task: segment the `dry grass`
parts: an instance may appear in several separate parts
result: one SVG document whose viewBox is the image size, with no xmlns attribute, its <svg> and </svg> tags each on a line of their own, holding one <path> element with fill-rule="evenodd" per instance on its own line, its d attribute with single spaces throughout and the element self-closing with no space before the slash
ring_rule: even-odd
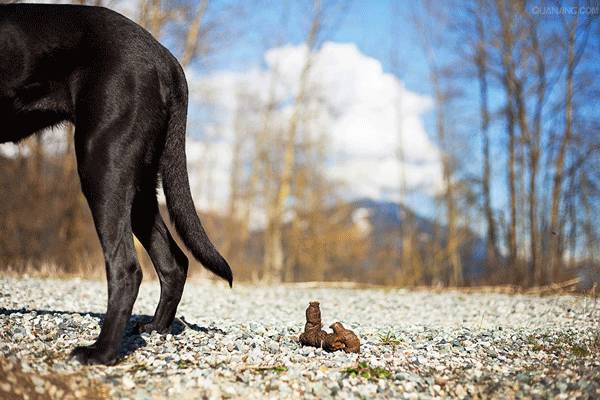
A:
<svg viewBox="0 0 600 400">
<path fill-rule="evenodd" d="M 552 295 L 582 295 L 594 298 L 599 296 L 598 283 L 595 283 L 589 290 L 579 290 L 580 281 L 579 277 L 567 280 L 543 286 L 529 287 L 521 287 L 514 285 L 483 285 L 456 287 L 448 286 L 405 286 L 376 284 L 352 281 L 321 281 L 283 282 L 277 285 L 287 287 L 305 289 L 375 289 L 388 290 L 401 289 L 439 293 L 455 292 L 464 293 L 526 294 L 543 296 Z M 76 269 L 67 272 L 63 266 L 50 263 L 35 264 L 31 263 L 22 263 L 18 265 L 0 265 L 0 270 L 3 276 L 12 277 L 25 277 L 63 279 L 72 279 L 77 278 L 97 280 L 102 280 L 106 278 L 103 263 L 97 263 L 81 262 Z M 139 257 L 145 282 L 157 280 L 157 275 L 147 255 L 138 249 Z M 188 277 L 191 280 L 203 280 L 220 281 L 200 266 L 191 264 Z M 273 285 L 252 281 L 241 281 L 237 280 L 235 285 L 268 286 Z"/>
<path fill-rule="evenodd" d="M 8 400 L 25 399 L 37 400 L 48 399 L 88 399 L 92 400 L 109 399 L 110 396 L 108 387 L 97 381 L 87 378 L 83 373 L 69 374 L 61 374 L 53 373 L 45 375 L 24 372 L 19 365 L 14 364 L 5 359 L 0 358 L 0 398 Z"/>
</svg>

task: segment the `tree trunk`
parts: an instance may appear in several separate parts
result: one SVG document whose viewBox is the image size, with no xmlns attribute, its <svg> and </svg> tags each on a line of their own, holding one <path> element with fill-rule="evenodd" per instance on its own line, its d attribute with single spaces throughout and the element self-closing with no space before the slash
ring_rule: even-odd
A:
<svg viewBox="0 0 600 400">
<path fill-rule="evenodd" d="M 300 77 L 298 93 L 295 97 L 293 108 L 286 135 L 283 152 L 283 164 L 281 174 L 277 182 L 275 193 L 270 209 L 269 215 L 270 225 L 268 237 L 268 241 L 265 245 L 265 257 L 268 279 L 274 282 L 282 281 L 283 263 L 283 230 L 285 207 L 285 202 L 290 194 L 294 166 L 295 162 L 296 142 L 299 120 L 306 94 L 309 74 L 312 64 L 312 51 L 316 43 L 317 36 L 320 26 L 320 2 L 315 0 L 314 14 L 306 43 L 307 53 Z"/>
<path fill-rule="evenodd" d="M 515 115 L 513 101 L 515 94 L 515 86 L 516 78 L 514 75 L 514 64 L 512 55 L 513 45 L 513 36 L 509 19 L 504 8 L 506 4 L 501 0 L 496 0 L 496 5 L 501 24 L 502 36 L 501 52 L 502 56 L 503 74 L 503 83 L 506 94 L 507 101 L 505 110 L 507 123 L 508 145 L 508 178 L 509 200 L 509 220 L 507 232 L 507 237 L 509 257 L 509 266 L 512 268 L 516 267 L 517 259 L 517 205 L 516 182 L 515 163 L 516 159 L 515 154 L 516 149 L 515 126 Z"/>
<path fill-rule="evenodd" d="M 207 9 L 209 1 L 207 0 L 199 0 L 197 10 L 188 30 L 183 53 L 180 60 L 181 65 L 185 67 L 191 62 L 196 53 L 200 37 L 202 21 Z"/>
<path fill-rule="evenodd" d="M 551 253 L 550 262 L 550 271 L 553 280 L 556 280 L 559 276 L 562 265 L 562 250 L 563 246 L 562 235 L 563 231 L 559 223 L 559 214 L 561 206 L 562 188 L 563 182 L 564 168 L 567 150 L 573 135 L 573 78 L 575 66 L 575 58 L 574 51 L 576 26 L 568 28 L 567 53 L 566 87 L 565 106 L 565 128 L 560 142 L 559 149 L 554 165 L 554 173 L 552 191 L 550 228 L 552 235 L 550 242 L 550 249 Z"/>
<path fill-rule="evenodd" d="M 486 258 L 489 266 L 494 270 L 497 266 L 498 258 L 496 226 L 491 202 L 490 173 L 491 175 L 490 158 L 489 130 L 490 118 L 488 103 L 487 62 L 487 53 L 485 47 L 485 33 L 482 20 L 479 13 L 476 13 L 476 25 L 479 39 L 475 59 L 477 69 L 480 93 L 480 113 L 481 125 L 483 170 L 482 173 L 482 188 L 484 212 L 487 226 L 486 245 Z"/>
</svg>

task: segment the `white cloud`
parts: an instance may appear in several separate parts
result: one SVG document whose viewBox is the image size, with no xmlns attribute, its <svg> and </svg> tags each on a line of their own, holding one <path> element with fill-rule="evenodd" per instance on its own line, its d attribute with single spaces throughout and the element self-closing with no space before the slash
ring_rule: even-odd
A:
<svg viewBox="0 0 600 400">
<path fill-rule="evenodd" d="M 394 75 L 385 73 L 380 62 L 361 53 L 355 45 L 328 42 L 315 55 L 310 77 L 310 93 L 318 93 L 318 120 L 323 126 L 318 129 L 328 133 L 330 146 L 327 174 L 332 178 L 342 181 L 348 197 L 364 197 L 394 199 L 398 197 L 401 175 L 405 177 L 408 188 L 428 194 L 436 193 L 441 187 L 440 151 L 428 137 L 423 124 L 423 113 L 429 109 L 431 102 L 428 98 L 409 91 Z M 276 98 L 284 104 L 290 103 L 298 89 L 301 71 L 307 52 L 306 47 L 289 45 L 269 50 L 265 56 L 265 69 L 254 68 L 241 72 L 220 71 L 204 76 L 187 74 L 192 91 L 192 101 L 197 104 L 210 105 L 209 117 L 202 111 L 202 118 L 195 119 L 193 110 L 190 119 L 198 122 L 200 131 L 213 133 L 210 141 L 219 143 L 218 167 L 226 170 L 230 166 L 220 160 L 231 159 L 231 152 L 224 149 L 232 142 L 234 117 L 240 100 L 236 94 L 240 87 L 251 94 L 251 105 L 260 109 L 268 100 L 273 74 L 277 76 L 275 87 Z M 229 183 L 227 172 L 217 171 L 216 175 L 222 178 L 213 182 L 219 193 L 226 195 Z M 400 136 L 402 140 L 404 163 L 397 162 Z M 284 123 L 289 107 L 279 110 L 280 123 Z M 248 124 L 260 124 L 258 117 L 254 122 L 251 117 Z M 192 161 L 190 167 L 192 176 L 196 170 Z M 203 195 L 197 197 L 204 204 Z"/>
<path fill-rule="evenodd" d="M 232 155 L 231 146 L 225 141 L 213 142 L 193 140 L 187 139 L 186 152 L 188 163 L 188 171 L 190 179 L 190 186 L 197 207 L 203 209 L 214 209 L 222 211 L 225 210 L 230 185 L 229 180 L 229 175 L 232 159 Z"/>
</svg>

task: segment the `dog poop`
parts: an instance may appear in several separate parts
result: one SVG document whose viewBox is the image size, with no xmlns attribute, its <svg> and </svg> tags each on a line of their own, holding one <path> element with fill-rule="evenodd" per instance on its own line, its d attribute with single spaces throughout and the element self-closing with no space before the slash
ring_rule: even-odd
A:
<svg viewBox="0 0 600 400">
<path fill-rule="evenodd" d="M 345 328 L 340 322 L 336 322 L 330 326 L 334 333 L 328 333 L 322 329 L 321 315 L 319 302 L 311 301 L 306 311 L 306 322 L 304 332 L 299 336 L 300 343 L 304 346 L 318 347 L 330 352 L 342 350 L 348 353 L 358 353 L 360 350 L 360 341 L 356 334 L 352 331 Z"/>
</svg>

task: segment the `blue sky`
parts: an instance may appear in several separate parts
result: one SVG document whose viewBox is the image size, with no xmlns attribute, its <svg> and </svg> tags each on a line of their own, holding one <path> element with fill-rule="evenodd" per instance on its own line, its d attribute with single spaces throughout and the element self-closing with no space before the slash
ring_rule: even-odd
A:
<svg viewBox="0 0 600 400">
<path fill-rule="evenodd" d="M 421 6 L 419 2 L 396 0 L 356 0 L 348 2 L 343 16 L 325 38 L 326 41 L 355 44 L 362 54 L 377 60 L 385 72 L 394 74 L 409 91 L 430 98 L 432 91 L 430 84 L 427 64 L 411 19 Z M 242 71 L 253 66 L 264 64 L 263 55 L 267 49 L 290 43 L 297 44 L 303 41 L 307 28 L 311 1 L 263 1 L 263 7 L 254 7 L 246 22 L 251 29 L 237 38 L 233 46 L 219 54 L 210 70 L 229 70 Z M 463 78 L 459 83 L 461 90 L 467 94 L 450 111 L 455 129 L 463 135 L 467 148 L 462 154 L 470 158 L 462 163 L 463 169 L 460 173 L 477 178 L 481 172 L 480 137 L 478 114 L 477 82 Z M 499 121 L 491 126 L 492 174 L 495 178 L 492 183 L 492 196 L 495 208 L 503 208 L 507 198 L 505 179 L 506 172 L 504 156 L 505 128 L 503 122 Z M 490 91 L 490 105 L 493 112 L 498 112 L 505 100 L 502 94 L 491 86 Z M 422 212 L 431 215 L 434 211 L 434 204 L 430 201 L 424 201 L 423 196 L 417 196 L 411 203 Z M 435 51 L 439 64 L 461 61 L 456 55 L 439 50 Z M 433 113 L 431 109 L 421 115 L 428 135 L 433 135 Z M 561 15 L 540 15 L 536 17 L 552 20 L 547 29 L 560 29 Z M 587 51 L 598 51 L 600 36 L 597 29 L 590 36 Z M 450 10 L 458 17 L 468 18 L 467 10 L 459 5 Z M 272 31 L 284 25 L 285 29 L 284 37 L 273 36 Z M 547 123 L 561 125 L 556 116 L 548 115 Z M 444 45 L 450 48 L 454 45 L 452 36 L 446 36 Z M 396 64 L 392 66 L 392 53 L 396 58 Z M 561 88 L 557 87 L 553 90 L 560 92 Z"/>
<path fill-rule="evenodd" d="M 323 42 L 350 43 L 354 44 L 364 56 L 377 60 L 385 73 L 393 73 L 405 86 L 410 92 L 428 97 L 429 90 L 428 73 L 424 58 L 409 19 L 416 3 L 383 0 L 367 1 L 348 1 L 342 14 L 335 14 L 324 30 Z M 267 50 L 285 45 L 302 43 L 306 34 L 310 17 L 310 1 L 300 2 L 280 2 L 264 1 L 264 7 L 255 7 L 239 29 L 243 33 L 236 37 L 231 46 L 226 48 L 211 57 L 208 63 L 199 63 L 194 66 L 194 71 L 199 76 L 215 74 L 221 71 L 237 71 L 241 73 L 257 66 L 265 67 L 264 55 Z M 432 215 L 434 209 L 428 195 L 424 196 L 418 192 L 411 201 L 421 212 Z M 429 125 L 431 112 L 421 114 L 422 123 Z M 392 64 L 392 57 L 396 57 L 397 63 L 395 68 Z M 198 130 L 195 130 L 194 136 L 198 137 Z M 283 34 L 272 33 L 284 30 Z"/>
<path fill-rule="evenodd" d="M 409 20 L 412 10 L 419 6 L 417 2 L 398 0 L 351 0 L 346 2 L 343 13 L 335 19 L 325 37 L 325 41 L 346 42 L 354 43 L 363 53 L 380 61 L 385 71 L 395 73 L 404 81 L 408 88 L 416 92 L 425 93 L 429 91 L 427 80 L 427 70 L 424 57 Z M 243 34 L 238 37 L 232 47 L 218 55 L 217 61 L 212 67 L 239 70 L 255 64 L 261 60 L 265 47 L 277 45 L 278 37 L 267 37 L 267 45 L 260 29 L 271 31 L 283 24 L 286 28 L 284 41 L 296 44 L 304 40 L 309 16 L 303 14 L 310 9 L 310 1 L 293 2 L 289 0 L 280 2 L 274 1 L 263 1 L 264 7 L 253 8 L 246 24 L 250 29 L 240 28 Z M 396 72 L 392 69 L 390 57 L 391 51 L 395 51 L 401 64 Z M 397 12 L 400 18 L 396 18 L 393 12 Z"/>
</svg>

